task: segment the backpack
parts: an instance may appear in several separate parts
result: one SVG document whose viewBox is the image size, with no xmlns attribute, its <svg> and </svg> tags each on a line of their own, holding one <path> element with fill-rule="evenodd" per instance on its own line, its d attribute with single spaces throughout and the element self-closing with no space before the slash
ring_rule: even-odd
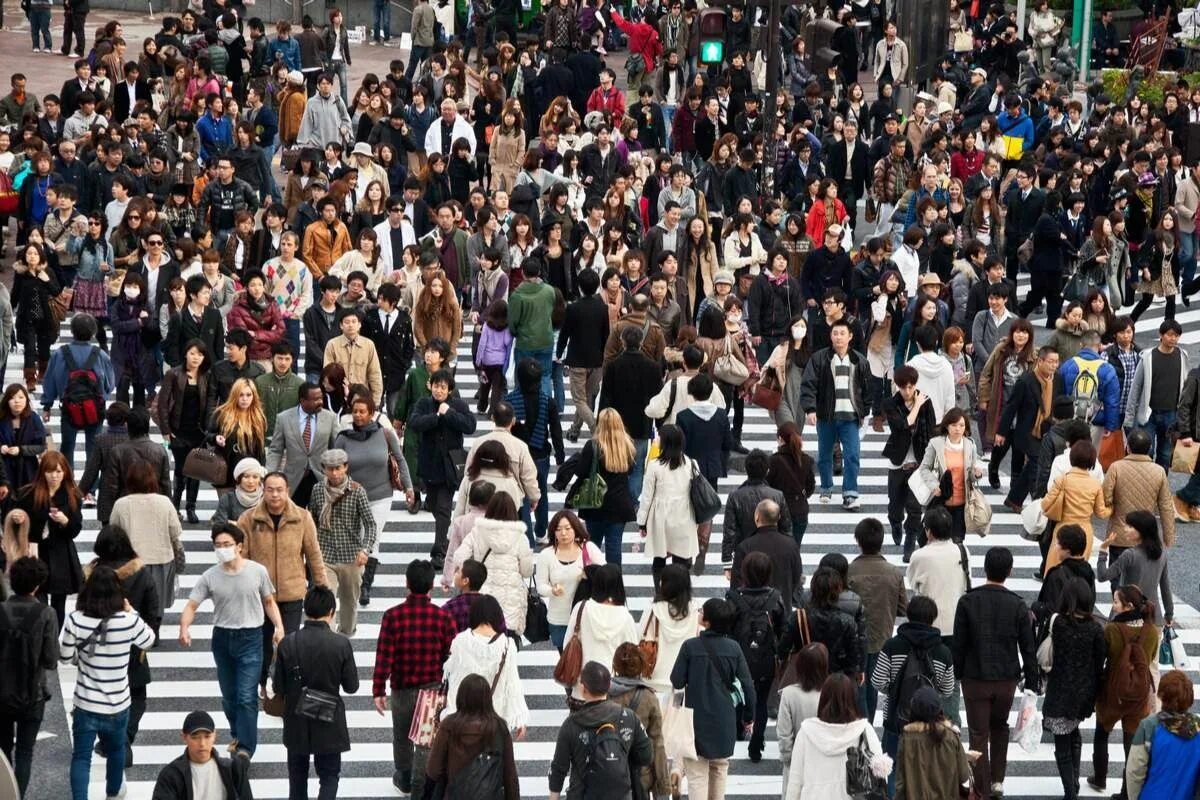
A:
<svg viewBox="0 0 1200 800">
<path fill-rule="evenodd" d="M 618 732 L 614 722 L 605 722 L 594 730 L 586 757 L 581 779 L 583 787 L 582 800 L 612 800 L 612 798 L 628 796 L 631 790 L 630 772 L 627 749 Z"/>
<path fill-rule="evenodd" d="M 37 665 L 41 659 L 33 635 L 34 627 L 42 621 L 41 605 L 31 606 L 18 626 L 14 618 L 11 607 L 8 603 L 0 603 L 0 669 L 5 678 L 0 687 L 0 712 L 10 715 L 15 715 L 26 711 L 44 699 L 44 691 L 39 679 Z"/>
<path fill-rule="evenodd" d="M 80 367 L 75 363 L 70 344 L 62 348 L 67 370 L 67 380 L 61 398 L 62 410 L 75 428 L 84 428 L 96 425 L 101 421 L 104 407 L 104 398 L 100 388 L 96 367 L 100 352 L 98 347 L 93 346 L 85 363 Z"/>
<path fill-rule="evenodd" d="M 934 671 L 929 649 L 914 647 L 908 655 L 898 677 L 893 683 L 889 694 L 888 717 L 893 723 L 898 732 L 910 721 L 910 707 L 912 698 L 918 690 L 926 686 L 934 688 Z"/>
<path fill-rule="evenodd" d="M 1123 646 L 1115 665 L 1109 667 L 1105 691 L 1105 696 L 1108 703 L 1130 712 L 1141 709 L 1149 696 L 1152 683 L 1150 669 L 1145 651 L 1140 645 L 1144 627 L 1134 635 L 1130 635 L 1128 631 L 1123 631 Z"/>
<path fill-rule="evenodd" d="M 498 730 L 492 746 L 484 749 L 454 775 L 443 796 L 447 800 L 478 800 L 482 798 L 503 796 L 504 790 L 504 768 L 502 739 Z"/>
<path fill-rule="evenodd" d="M 743 650 L 751 675 L 756 681 L 768 679 L 774 675 L 776 664 L 777 636 L 770 617 L 770 609 L 779 603 L 777 590 L 772 588 L 765 594 L 757 594 L 747 597 L 740 589 L 729 593 L 729 598 L 737 610 L 734 636 Z"/>
<path fill-rule="evenodd" d="M 1099 407 L 1099 387 L 1098 372 L 1104 361 L 1101 359 L 1085 360 L 1077 356 L 1073 359 L 1078 369 L 1078 373 L 1073 385 L 1071 394 L 1074 410 L 1074 417 L 1090 423 Z"/>
</svg>

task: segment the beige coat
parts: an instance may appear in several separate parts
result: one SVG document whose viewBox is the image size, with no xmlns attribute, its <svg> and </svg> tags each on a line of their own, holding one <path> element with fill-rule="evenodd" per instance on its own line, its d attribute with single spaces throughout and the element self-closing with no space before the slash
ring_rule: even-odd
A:
<svg viewBox="0 0 1200 800">
<path fill-rule="evenodd" d="M 384 387 L 379 359 L 373 341 L 359 334 L 352 345 L 346 336 L 339 335 L 328 342 L 325 348 L 323 366 L 338 362 L 343 367 L 350 384 L 360 383 L 366 385 L 370 390 L 377 406 L 382 400 Z"/>
<path fill-rule="evenodd" d="M 1147 456 L 1130 454 L 1110 466 L 1103 483 L 1104 503 L 1113 509 L 1107 527 L 1107 535 L 1117 534 L 1117 538 L 1110 544 L 1119 547 L 1131 547 L 1135 545 L 1126 532 L 1125 518 L 1128 513 L 1135 510 L 1154 510 L 1159 515 L 1163 542 L 1169 547 L 1174 545 L 1175 537 L 1175 517 L 1171 489 L 1165 471 Z"/>
<path fill-rule="evenodd" d="M 515 184 L 526 150 L 526 137 L 523 130 L 517 130 L 512 134 L 506 134 L 497 126 L 490 145 L 488 159 L 492 169 L 493 179 L 502 187 L 511 192 Z"/>
<path fill-rule="evenodd" d="M 1113 510 L 1106 504 L 1104 491 L 1099 481 L 1085 470 L 1073 467 L 1070 471 L 1052 484 L 1042 502 L 1042 509 L 1049 519 L 1056 521 L 1060 527 L 1065 524 L 1076 524 L 1082 527 L 1086 536 L 1086 546 L 1084 558 L 1090 558 L 1093 534 L 1092 516 L 1108 520 Z M 1046 573 L 1062 560 L 1056 545 L 1050 549 L 1045 568 Z"/>
<path fill-rule="evenodd" d="M 288 500 L 278 527 L 273 522 L 264 501 L 242 514 L 237 523 L 245 534 L 244 553 L 246 558 L 256 561 L 266 568 L 275 590 L 276 601 L 283 602 L 303 600 L 307 590 L 306 564 L 311 572 L 313 581 L 321 586 L 328 586 L 325 568 L 317 537 L 315 524 L 309 512 Z"/>
</svg>

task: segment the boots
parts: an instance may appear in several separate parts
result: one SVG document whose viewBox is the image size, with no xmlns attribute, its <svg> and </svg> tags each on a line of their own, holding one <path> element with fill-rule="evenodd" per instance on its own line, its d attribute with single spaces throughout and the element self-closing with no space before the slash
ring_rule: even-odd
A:
<svg viewBox="0 0 1200 800">
<path fill-rule="evenodd" d="M 38 380 L 44 383 L 46 373 L 48 366 L 48 360 L 38 360 L 37 365 L 37 372 Z"/>
<path fill-rule="evenodd" d="M 891 527 L 891 534 L 894 545 L 898 547 L 902 544 L 903 538 L 903 526 L 894 524 Z"/>
<path fill-rule="evenodd" d="M 32 394 L 36 392 L 37 384 L 37 372 L 36 368 L 28 368 L 24 368 L 24 379 L 28 393 Z"/>
<path fill-rule="evenodd" d="M 1176 496 L 1173 499 L 1176 520 L 1182 522 L 1190 522 L 1191 518 L 1190 514 L 1191 508 L 1187 502 Z"/>
<path fill-rule="evenodd" d="M 364 567 L 359 602 L 360 607 L 365 607 L 369 605 L 371 598 L 371 590 L 377 569 L 379 565 L 378 559 L 374 557 L 369 557 L 367 563 Z"/>
</svg>

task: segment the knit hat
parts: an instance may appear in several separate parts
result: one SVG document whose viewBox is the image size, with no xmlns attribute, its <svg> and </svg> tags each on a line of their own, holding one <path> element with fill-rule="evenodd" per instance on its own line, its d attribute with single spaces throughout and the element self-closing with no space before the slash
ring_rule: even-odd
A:
<svg viewBox="0 0 1200 800">
<path fill-rule="evenodd" d="M 287 73 L 287 79 L 290 84 L 301 86 L 305 84 L 305 78 L 302 72 L 294 70 Z"/>
<path fill-rule="evenodd" d="M 348 455 L 344 449 L 337 448 L 327 449 L 321 456 L 321 463 L 322 467 L 337 467 L 348 463 Z"/>
<path fill-rule="evenodd" d="M 722 283 L 732 286 L 735 285 L 734 277 L 732 272 L 728 270 L 721 270 L 716 272 L 713 281 L 714 285 Z"/>
<path fill-rule="evenodd" d="M 258 460 L 251 457 L 240 459 L 235 466 L 233 474 L 235 483 L 239 480 L 242 475 L 249 473 L 257 474 L 260 479 L 266 477 L 266 470 Z"/>
</svg>

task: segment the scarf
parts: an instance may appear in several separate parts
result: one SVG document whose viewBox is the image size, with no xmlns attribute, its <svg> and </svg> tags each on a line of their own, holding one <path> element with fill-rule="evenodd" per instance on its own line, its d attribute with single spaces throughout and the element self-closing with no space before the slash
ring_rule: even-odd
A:
<svg viewBox="0 0 1200 800">
<path fill-rule="evenodd" d="M 1043 424 L 1049 415 L 1053 400 L 1053 380 L 1044 379 L 1035 372 L 1034 375 L 1041 386 L 1041 401 L 1035 419 L 1032 434 L 1035 438 L 1040 440 L 1042 436 L 1042 430 Z"/>
<path fill-rule="evenodd" d="M 323 479 L 326 495 L 326 501 L 321 510 L 318 527 L 327 530 L 331 527 L 331 522 L 333 507 L 342 500 L 352 485 L 352 481 L 347 476 L 340 486 L 335 486 L 329 483 L 328 478 Z"/>
<path fill-rule="evenodd" d="M 373 420 L 360 428 L 353 426 L 342 431 L 339 434 L 354 441 L 365 442 L 381 427 L 377 421 Z"/>
<path fill-rule="evenodd" d="M 789 276 L 786 270 L 782 271 L 784 272 L 776 273 L 772 271 L 765 273 L 768 280 L 773 286 L 782 286 L 786 284 Z"/>
<path fill-rule="evenodd" d="M 480 282 L 484 295 L 488 299 L 489 305 L 497 299 L 496 292 L 500 278 L 504 274 L 502 269 L 497 266 L 490 270 L 480 270 L 479 275 Z"/>
<path fill-rule="evenodd" d="M 1187 739 L 1193 739 L 1200 731 L 1200 717 L 1194 714 L 1186 712 L 1180 713 L 1161 711 L 1158 715 L 1158 721 L 1171 733 L 1180 738 Z"/>
<path fill-rule="evenodd" d="M 258 490 L 252 493 L 248 492 L 239 486 L 235 488 L 236 497 L 239 503 L 245 508 L 252 508 L 257 506 L 261 501 L 263 497 L 263 488 L 261 482 Z"/>
</svg>

